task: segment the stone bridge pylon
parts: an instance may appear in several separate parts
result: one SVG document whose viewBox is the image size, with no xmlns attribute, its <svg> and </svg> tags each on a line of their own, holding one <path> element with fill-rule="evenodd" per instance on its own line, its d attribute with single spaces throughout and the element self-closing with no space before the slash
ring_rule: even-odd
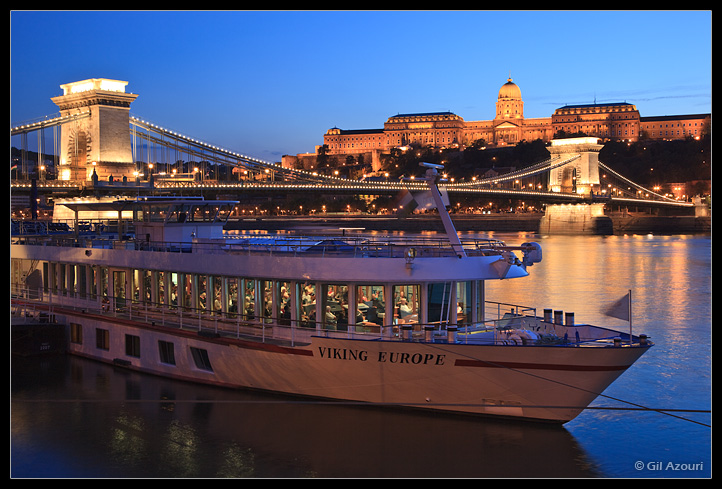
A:
<svg viewBox="0 0 722 489">
<path fill-rule="evenodd" d="M 549 188 L 554 192 L 559 192 L 583 194 L 587 194 L 600 192 L 599 165 L 598 153 L 603 147 L 598 138 L 592 137 L 571 138 L 552 140 L 551 145 L 548 149 L 552 157 L 559 155 L 579 154 L 580 157 L 563 166 L 549 170 Z"/>
<path fill-rule="evenodd" d="M 582 195 L 600 194 L 602 190 L 600 186 L 598 153 L 603 146 L 596 137 L 581 137 L 555 140 L 548 149 L 552 156 L 579 154 L 578 158 L 563 166 L 551 169 L 549 173 L 549 187 L 553 192 L 576 193 Z M 547 234 L 612 234 L 613 228 L 611 219 L 604 215 L 604 203 L 590 203 L 566 204 L 555 204 L 546 206 L 544 217 L 540 221 L 539 232 Z"/>
<path fill-rule="evenodd" d="M 61 117 L 76 116 L 70 121 L 62 125 L 60 140 L 60 156 L 58 166 L 58 180 L 92 180 L 94 171 L 100 181 L 108 181 L 110 177 L 117 181 L 134 178 L 136 167 L 133 159 L 130 136 L 129 121 L 130 103 L 136 99 L 137 95 L 124 92 L 128 82 L 99 78 L 85 80 L 61 85 L 64 94 L 50 99 L 60 108 Z"/>
</svg>

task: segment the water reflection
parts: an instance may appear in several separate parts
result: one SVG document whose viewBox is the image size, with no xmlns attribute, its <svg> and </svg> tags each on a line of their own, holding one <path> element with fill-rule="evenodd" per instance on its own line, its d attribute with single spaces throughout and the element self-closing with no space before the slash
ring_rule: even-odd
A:
<svg viewBox="0 0 722 489">
<path fill-rule="evenodd" d="M 372 408 L 311 403 L 295 399 L 199 386 L 128 372 L 74 357 L 51 357 L 38 368 L 37 360 L 16 359 L 13 366 L 13 477 L 592 477 L 598 475 L 585 453 L 567 430 L 558 426 L 450 417 Z M 44 463 L 38 461 L 37 448 L 42 447 Z"/>
<path fill-rule="evenodd" d="M 460 418 L 346 406 L 303 403 L 297 400 L 192 385 L 131 373 L 77 358 L 53 357 L 41 359 L 13 359 L 11 419 L 12 439 L 12 477 L 595 477 L 708 477 L 711 473 L 711 434 L 709 428 L 653 413 L 589 410 L 562 427 Z M 574 312 L 577 321 L 609 326 L 626 332 L 627 323 L 603 316 L 602 307 L 633 289 L 634 333 L 648 333 L 656 345 L 606 390 L 605 394 L 654 408 L 711 409 L 711 240 L 709 236 L 545 236 L 493 233 L 492 237 L 514 244 L 538 240 L 543 246 L 543 261 L 534 265 L 528 278 L 487 283 L 487 299 Z M 702 462 L 705 470 L 681 473 L 638 471 L 634 464 L 638 461 Z M 684 415 L 711 425 L 710 414 Z M 614 404 L 602 397 L 593 405 L 606 406 Z"/>
<path fill-rule="evenodd" d="M 510 302 L 518 301 L 526 305 L 561 309 L 574 312 L 586 322 L 599 324 L 608 323 L 610 319 L 600 314 L 604 306 L 620 297 L 630 289 L 633 293 L 634 314 L 642 325 L 645 319 L 663 317 L 672 328 L 685 327 L 688 320 L 704 321 L 710 298 L 711 260 L 708 246 L 689 243 L 696 238 L 681 236 L 625 236 L 563 236 L 535 237 L 543 246 L 543 260 L 530 269 L 530 276 L 521 280 L 487 282 L 488 296 L 508 297 Z M 697 238 L 708 243 L 706 238 Z"/>
</svg>

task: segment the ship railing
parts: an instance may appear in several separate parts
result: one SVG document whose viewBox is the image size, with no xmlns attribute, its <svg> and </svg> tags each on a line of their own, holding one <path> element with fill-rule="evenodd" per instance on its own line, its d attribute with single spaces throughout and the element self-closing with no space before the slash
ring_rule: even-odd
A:
<svg viewBox="0 0 722 489">
<path fill-rule="evenodd" d="M 503 303 L 487 302 L 487 308 L 497 309 L 501 316 L 480 321 L 454 324 L 447 321 L 438 321 L 427 323 L 395 321 L 395 325 L 381 325 L 370 323 L 330 325 L 321 322 L 268 316 L 259 318 L 239 313 L 146 301 L 132 298 L 73 293 L 39 289 L 21 289 L 13 287 L 11 291 L 11 315 L 15 318 L 41 320 L 54 317 L 59 309 L 140 321 L 152 326 L 191 331 L 205 336 L 214 335 L 294 346 L 308 343 L 316 336 L 352 339 L 463 343 L 473 344 L 599 347 L 629 345 L 629 335 L 609 329 L 585 324 L 572 325 L 555 323 L 536 316 L 533 308 Z M 639 344 L 640 338 L 634 337 L 633 344 Z"/>
<path fill-rule="evenodd" d="M 341 332 L 338 327 L 330 328 L 320 322 L 266 316 L 259 318 L 252 315 L 173 304 L 157 303 L 132 298 L 86 293 L 85 294 L 39 289 L 20 288 L 11 286 L 11 314 L 14 320 L 21 318 L 53 317 L 69 311 L 85 314 L 98 314 L 104 316 L 139 321 L 153 327 L 159 327 L 196 332 L 203 336 L 219 336 L 253 340 L 290 346 L 309 343 L 314 336 L 326 336 Z M 381 330 L 365 325 L 347 326 L 343 334 L 349 338 L 378 338 Z"/>
<path fill-rule="evenodd" d="M 328 257 L 343 256 L 378 258 L 403 258 L 457 256 L 448 240 L 441 238 L 365 237 L 295 237 L 271 238 L 229 237 L 187 241 L 154 241 L 123 236 L 110 236 L 94 233 L 77 234 L 66 234 L 60 235 L 38 234 L 12 235 L 11 244 L 103 249 L 122 249 L 142 251 L 219 254 L 223 253 L 257 255 L 262 254 L 268 255 Z M 471 256 L 500 254 L 507 246 L 500 240 L 483 238 L 461 240 L 467 254 Z"/>
</svg>

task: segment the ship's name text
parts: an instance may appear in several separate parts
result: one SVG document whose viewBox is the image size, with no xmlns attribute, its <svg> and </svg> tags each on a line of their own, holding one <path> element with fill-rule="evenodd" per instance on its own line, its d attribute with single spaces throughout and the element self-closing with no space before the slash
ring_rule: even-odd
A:
<svg viewBox="0 0 722 489">
<path fill-rule="evenodd" d="M 443 365 L 445 360 L 445 355 L 441 354 L 381 351 L 376 355 L 369 355 L 369 351 L 343 348 L 318 347 L 321 358 L 337 360 L 341 360 L 360 361 L 364 362 L 369 361 L 376 361 L 380 363 L 384 363 L 426 365 Z"/>
</svg>

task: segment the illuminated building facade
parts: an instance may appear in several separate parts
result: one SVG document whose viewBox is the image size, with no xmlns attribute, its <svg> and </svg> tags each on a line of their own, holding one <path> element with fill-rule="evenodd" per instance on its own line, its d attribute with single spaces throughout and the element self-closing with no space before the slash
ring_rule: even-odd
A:
<svg viewBox="0 0 722 489">
<path fill-rule="evenodd" d="M 460 116 L 451 112 L 400 114 L 390 117 L 385 123 L 383 129 L 346 130 L 335 127 L 325 133 L 323 142 L 327 155 L 350 156 L 370 153 L 374 162 L 378 161 L 378 155 L 396 148 L 418 145 L 439 149 L 457 147 L 461 149 L 481 139 L 489 146 L 515 145 L 522 141 L 540 140 L 550 142 L 556 133 L 563 131 L 567 134 L 581 133 L 606 140 L 636 141 L 643 137 L 658 140 L 701 136 L 711 118 L 710 114 L 687 115 L 656 117 L 642 117 L 635 105 L 625 102 L 576 105 L 569 105 L 556 109 L 550 118 L 524 118 L 524 104 L 519 87 L 510 79 L 499 89 L 494 120 L 466 121 Z"/>
</svg>

